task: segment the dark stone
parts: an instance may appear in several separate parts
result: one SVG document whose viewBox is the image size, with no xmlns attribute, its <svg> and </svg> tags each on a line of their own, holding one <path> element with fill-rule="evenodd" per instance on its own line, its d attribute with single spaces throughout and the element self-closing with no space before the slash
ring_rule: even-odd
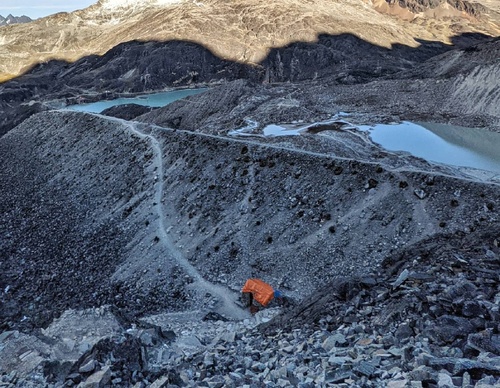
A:
<svg viewBox="0 0 500 388">
<path fill-rule="evenodd" d="M 215 312 L 209 312 L 201 319 L 204 321 L 221 321 L 226 322 L 229 320 L 220 314 Z"/>
<path fill-rule="evenodd" d="M 325 377 L 325 383 L 338 384 L 342 383 L 346 380 L 353 376 L 352 375 L 351 373 L 340 373 L 340 374 L 334 371 L 327 371 Z"/>
<path fill-rule="evenodd" d="M 468 345 L 482 352 L 489 352 L 494 354 L 500 357 L 500 335 L 492 335 L 491 330 L 485 330 L 485 331 L 478 333 L 468 335 L 467 341 Z"/>
<path fill-rule="evenodd" d="M 462 306 L 462 314 L 466 317 L 476 317 L 484 314 L 484 311 L 481 305 L 476 301 L 465 301 L 463 305 Z"/>
<path fill-rule="evenodd" d="M 367 277 L 363 277 L 359 280 L 361 284 L 365 285 L 366 286 L 374 286 L 379 283 L 377 281 L 374 277 L 365 276 Z"/>
<path fill-rule="evenodd" d="M 359 374 L 363 375 L 367 377 L 372 377 L 375 373 L 377 369 L 372 363 L 363 361 L 364 362 L 361 362 L 352 369 Z"/>
<path fill-rule="evenodd" d="M 399 326 L 395 333 L 395 337 L 400 341 L 402 341 L 406 340 L 411 337 L 415 334 L 412 328 L 407 324 L 401 324 L 403 325 L 399 325 Z"/>
<path fill-rule="evenodd" d="M 72 373 L 66 377 L 66 380 L 72 380 L 75 384 L 79 384 L 82 380 L 82 376 L 78 373 Z"/>
<path fill-rule="evenodd" d="M 62 363 L 58 361 L 47 361 L 43 363 L 43 371 L 47 381 L 55 383 L 56 382 L 61 383 L 65 381 L 70 372 L 72 368 L 72 363 L 68 361 Z"/>
<path fill-rule="evenodd" d="M 434 327 L 428 329 L 428 332 L 435 341 L 443 343 L 452 343 L 458 338 L 465 338 L 469 334 L 475 330 L 475 326 L 467 319 L 462 317 L 458 317 L 449 315 L 443 315 L 438 318 Z"/>
<path fill-rule="evenodd" d="M 378 183 L 378 181 L 372 178 L 370 180 L 369 178 L 368 184 L 369 188 L 373 188 L 377 187 Z"/>
</svg>

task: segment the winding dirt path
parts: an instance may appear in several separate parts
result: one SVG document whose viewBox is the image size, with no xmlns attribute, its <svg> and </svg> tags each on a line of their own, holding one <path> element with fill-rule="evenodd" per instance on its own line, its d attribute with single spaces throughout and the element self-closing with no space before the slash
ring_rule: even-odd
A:
<svg viewBox="0 0 500 388">
<path fill-rule="evenodd" d="M 236 304 L 239 295 L 233 291 L 221 285 L 215 284 L 205 279 L 199 272 L 176 247 L 167 232 L 169 225 L 162 207 L 162 203 L 164 199 L 164 170 L 162 149 L 159 141 L 153 134 L 145 133 L 138 126 L 147 124 L 150 129 L 168 130 L 165 128 L 149 124 L 130 121 L 97 114 L 91 114 L 102 119 L 120 124 L 131 134 L 149 142 L 152 151 L 154 156 L 152 161 L 157 179 L 154 184 L 153 210 L 157 215 L 157 234 L 170 260 L 184 270 L 194 280 L 190 286 L 202 294 L 208 293 L 215 297 L 219 302 L 216 307 L 216 311 L 232 319 L 243 319 L 250 316 L 249 312 Z M 256 146 L 289 151 L 319 157 L 331 158 L 331 155 L 306 150 L 284 147 L 280 145 L 266 144 L 250 139 L 235 139 L 207 134 L 196 134 L 201 137 L 229 140 L 237 143 L 257 145 Z M 350 158 L 335 157 L 335 159 L 344 160 L 354 160 Z M 362 162 L 372 164 L 378 162 Z"/>
<path fill-rule="evenodd" d="M 209 293 L 219 300 L 219 304 L 215 310 L 221 314 L 227 317 L 240 320 L 250 317 L 250 313 L 245 309 L 243 309 L 235 303 L 239 296 L 231 290 L 223 286 L 212 283 L 203 278 L 196 268 L 185 258 L 170 239 L 166 231 L 168 227 L 162 207 L 162 201 L 164 194 L 164 182 L 163 159 L 162 152 L 159 141 L 152 135 L 144 133 L 138 129 L 137 123 L 120 119 L 94 114 L 104 119 L 122 124 L 130 132 L 142 139 L 148 140 L 151 145 L 154 156 L 152 160 L 158 178 L 155 183 L 154 203 L 153 207 L 158 216 L 158 235 L 160 242 L 171 255 L 171 259 L 189 275 L 195 281 L 190 285 L 195 289 L 205 293 Z"/>
</svg>

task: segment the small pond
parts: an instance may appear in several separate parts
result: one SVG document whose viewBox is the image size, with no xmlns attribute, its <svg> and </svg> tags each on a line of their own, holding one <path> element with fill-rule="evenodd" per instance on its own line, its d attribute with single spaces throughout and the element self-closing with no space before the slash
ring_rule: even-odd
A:
<svg viewBox="0 0 500 388">
<path fill-rule="evenodd" d="M 500 173 L 500 134 L 478 128 L 468 128 L 457 126 L 433 123 L 415 123 L 406 121 L 390 124 L 360 125 L 353 125 L 343 119 L 349 114 L 341 112 L 330 120 L 311 124 L 269 124 L 263 128 L 261 134 L 255 132 L 259 127 L 259 122 L 247 120 L 247 126 L 228 132 L 232 136 L 246 136 L 269 137 L 294 136 L 317 133 L 327 130 L 359 130 L 367 133 L 372 141 L 387 150 L 407 152 L 415 156 L 431 161 L 450 165 L 473 168 Z"/>
<path fill-rule="evenodd" d="M 477 128 L 470 128 L 434 123 L 414 123 L 405 121 L 397 124 L 381 124 L 366 126 L 357 126 L 360 130 L 368 132 L 371 139 L 385 149 L 393 151 L 405 151 L 429 161 L 464 167 L 470 167 L 500 173 L 500 134 Z"/>
<path fill-rule="evenodd" d="M 161 107 L 188 96 L 201 93 L 207 90 L 206 88 L 202 88 L 198 89 L 189 89 L 170 91 L 144 95 L 137 96 L 132 98 L 120 98 L 112 100 L 105 100 L 92 103 L 81 104 L 68 106 L 67 108 L 72 110 L 95 113 L 100 113 L 106 109 L 119 105 L 130 104 L 135 104 L 152 107 Z"/>
</svg>

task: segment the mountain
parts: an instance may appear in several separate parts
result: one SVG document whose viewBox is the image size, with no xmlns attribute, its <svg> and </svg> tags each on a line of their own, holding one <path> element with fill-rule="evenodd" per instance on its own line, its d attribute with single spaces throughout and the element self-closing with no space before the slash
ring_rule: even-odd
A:
<svg viewBox="0 0 500 388">
<path fill-rule="evenodd" d="M 10 26 L 0 30 L 0 79 L 10 78 L 23 72 L 36 63 L 43 63 L 50 59 L 59 59 L 72 62 L 90 54 L 101 55 L 121 43 L 134 40 L 143 41 L 187 41 L 199 44 L 221 58 L 255 65 L 262 61 L 271 49 L 286 46 L 294 42 L 315 42 L 320 34 L 336 35 L 345 33 L 354 35 L 370 43 L 388 48 L 398 43 L 416 48 L 422 40 L 449 43 L 453 36 L 469 32 L 477 32 L 489 35 L 497 35 L 500 31 L 500 15 L 494 3 L 490 7 L 464 1 L 444 2 L 401 2 L 394 4 L 385 1 L 351 0 L 340 1 L 334 0 L 283 0 L 279 2 L 260 0 L 242 0 L 226 1 L 216 0 L 194 1 L 183 0 L 157 1 L 149 0 L 120 2 L 109 0 L 103 0 L 83 10 L 70 13 L 61 13 L 37 20 L 31 24 Z"/>
<path fill-rule="evenodd" d="M 498 172 L 446 165 L 380 146 L 363 127 L 412 120 L 459 147 L 472 139 L 472 151 L 483 147 L 496 157 L 500 138 L 500 42 L 498 27 L 498 1 L 426 0 L 280 0 L 135 1 L 102 0 L 85 10 L 54 15 L 31 23 L 0 28 L 0 65 L 12 78 L 0 84 L 0 383 L 15 387 L 68 386 L 190 386 L 224 386 L 483 387 L 500 385 L 500 211 L 500 176 Z M 179 88 L 206 87 L 204 91 L 155 110 L 128 104 L 94 114 L 66 110 L 67 105 Z M 255 276 L 286 295 L 257 313 L 238 302 L 244 281 Z M 307 128 L 298 136 L 266 136 L 264 127 L 271 125 Z"/>
<path fill-rule="evenodd" d="M 0 15 L 0 26 L 10 25 L 15 24 L 28 23 L 33 21 L 32 19 L 27 16 L 23 15 L 19 17 L 16 17 L 11 14 L 10 14 L 6 17 L 2 17 L 4 16 Z"/>
</svg>

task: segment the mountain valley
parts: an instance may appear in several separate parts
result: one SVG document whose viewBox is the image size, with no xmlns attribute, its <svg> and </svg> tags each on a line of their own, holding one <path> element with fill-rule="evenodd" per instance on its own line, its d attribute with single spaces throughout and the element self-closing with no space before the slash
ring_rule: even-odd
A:
<svg viewBox="0 0 500 388">
<path fill-rule="evenodd" d="M 498 172 L 441 164 L 381 147 L 359 126 L 406 121 L 452 124 L 479 143 L 500 135 L 500 10 L 496 1 L 302 1 L 264 2 L 259 0 L 153 1 L 123 2 L 101 0 L 87 9 L 0 28 L 0 111 L 0 266 L 0 384 L 7 386 L 136 386 L 199 386 L 482 387 L 500 384 L 500 176 Z M 117 106 L 98 114 L 70 111 L 68 105 L 167 90 L 206 87 L 206 91 L 151 110 L 132 105 Z M 259 277 L 287 295 L 286 303 L 274 302 L 253 315 L 237 301 L 245 279 Z M 299 136 L 265 136 L 268 125 L 308 126 Z"/>
</svg>

